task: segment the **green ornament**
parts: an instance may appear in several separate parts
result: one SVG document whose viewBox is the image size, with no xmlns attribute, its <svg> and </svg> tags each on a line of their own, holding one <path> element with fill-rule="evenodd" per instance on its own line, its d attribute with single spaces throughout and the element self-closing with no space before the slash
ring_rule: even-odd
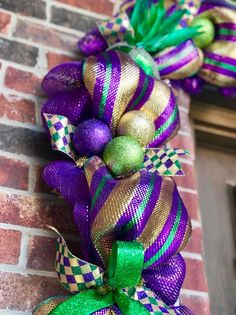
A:
<svg viewBox="0 0 236 315">
<path fill-rule="evenodd" d="M 144 158 L 144 152 L 140 144 L 136 140 L 131 137 L 127 136 L 121 136 L 113 139 L 107 144 L 103 152 L 103 159 L 108 168 L 112 174 L 116 177 L 123 177 L 128 176 L 137 171 L 141 168 Z"/>
<path fill-rule="evenodd" d="M 204 48 L 208 46 L 211 42 L 213 42 L 215 35 L 215 31 L 214 24 L 209 19 L 205 18 L 202 18 L 198 17 L 200 18 L 195 18 L 192 23 L 191 26 L 195 27 L 199 27 L 198 32 L 199 30 L 200 34 L 196 36 L 195 36 L 193 40 L 196 46 L 200 48 Z"/>
</svg>

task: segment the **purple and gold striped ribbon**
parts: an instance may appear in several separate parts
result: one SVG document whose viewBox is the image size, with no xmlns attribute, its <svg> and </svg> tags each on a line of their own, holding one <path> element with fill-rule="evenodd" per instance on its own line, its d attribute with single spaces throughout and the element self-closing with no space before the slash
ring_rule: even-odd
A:
<svg viewBox="0 0 236 315">
<path fill-rule="evenodd" d="M 205 52 L 204 64 L 203 65 L 201 70 L 199 74 L 202 78 L 211 83 L 220 86 L 232 86 L 236 85 L 236 59 L 224 56 L 211 52 Z"/>
<path fill-rule="evenodd" d="M 138 100 L 139 104 L 143 104 L 147 99 L 150 94 L 150 90 L 152 90 L 153 78 L 148 79 L 145 85 L 145 90 L 140 86 L 146 78 L 143 72 L 127 54 L 113 50 L 109 50 L 96 56 L 89 57 L 85 62 L 83 71 L 84 77 L 84 82 L 92 97 L 93 101 L 93 112 L 94 116 L 105 121 L 111 128 L 114 134 L 121 115 L 125 112 L 127 107 L 132 107 Z"/>
<path fill-rule="evenodd" d="M 151 145 L 157 147 L 165 142 L 176 133 L 179 125 L 179 115 L 174 95 L 170 88 L 162 82 L 148 75 L 126 54 L 122 52 L 113 50 L 109 50 L 96 56 L 89 57 L 85 62 L 83 71 L 84 83 L 90 94 L 93 100 L 93 113 L 94 117 L 104 120 L 111 128 L 114 135 L 120 119 L 124 112 L 134 110 L 143 110 L 151 117 L 155 124 L 156 128 L 156 133 Z"/>
<path fill-rule="evenodd" d="M 142 243 L 145 249 L 145 268 L 153 267 L 165 262 L 185 246 L 191 233 L 191 226 L 187 212 L 178 192 L 175 182 L 172 178 L 164 178 L 144 170 L 122 180 L 117 180 L 111 177 L 101 160 L 97 157 L 92 157 L 85 166 L 85 172 L 92 200 L 92 204 L 90 216 L 91 220 L 91 238 L 96 251 L 97 258 L 104 267 L 107 263 L 112 244 L 116 239 L 128 241 L 136 240 Z"/>
<path fill-rule="evenodd" d="M 221 40 L 228 41 L 236 42 L 236 23 L 221 23 L 216 25 L 216 35 L 215 39 L 217 40 Z"/>
<path fill-rule="evenodd" d="M 236 5 L 235 0 L 202 0 L 202 2 L 201 6 L 199 10 L 199 13 L 201 13 L 210 9 L 213 8 L 217 7 L 222 8 L 228 8 L 234 10 L 236 10 Z"/>
<path fill-rule="evenodd" d="M 194 43 L 190 40 L 183 43 L 176 47 L 168 48 L 158 54 L 155 58 L 155 60 L 158 66 L 159 73 L 162 78 L 177 79 L 182 79 L 194 75 L 198 71 L 201 66 L 203 60 L 203 56 L 201 51 L 192 44 Z"/>
<path fill-rule="evenodd" d="M 236 85 L 236 11 L 231 8 L 225 1 L 204 1 L 199 12 L 199 16 L 209 18 L 215 23 L 216 33 L 215 40 L 212 44 L 208 46 L 204 52 L 204 60 L 203 65 L 199 73 L 199 76 L 208 82 L 221 87 L 230 87 Z"/>
</svg>

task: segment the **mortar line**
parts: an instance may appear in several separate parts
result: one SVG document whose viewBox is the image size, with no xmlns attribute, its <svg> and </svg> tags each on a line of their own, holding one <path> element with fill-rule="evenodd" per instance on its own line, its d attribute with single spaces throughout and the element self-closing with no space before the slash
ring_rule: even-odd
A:
<svg viewBox="0 0 236 315">
<path fill-rule="evenodd" d="M 32 312 L 24 311 L 10 310 L 4 309 L 0 309 L 0 314 L 3 315 L 32 315 Z"/>
<path fill-rule="evenodd" d="M 19 43 L 25 44 L 31 47 L 38 48 L 45 48 L 50 51 L 60 54 L 68 55 L 69 56 L 74 57 L 77 55 L 75 51 L 73 54 L 73 52 L 61 49 L 54 46 L 49 46 L 41 43 L 35 42 L 31 40 L 30 41 L 22 38 L 18 37 L 15 36 L 9 39 L 9 38 L 10 37 L 5 34 L 1 33 L 0 36 L 0 38 L 6 39 L 11 41 L 13 40 Z M 78 52 L 78 58 L 79 56 L 79 50 Z M 81 37 L 78 37 L 78 41 L 79 39 Z M 33 70 L 34 66 L 32 66 L 32 68 Z M 33 46 L 32 44 L 33 42 Z M 30 67 L 29 65 L 28 67 Z"/>
<path fill-rule="evenodd" d="M 0 151 L 0 156 L 1 156 L 12 159 L 18 160 L 29 164 L 32 163 L 36 163 L 41 165 L 42 166 L 50 162 L 49 160 L 37 158 L 38 157 L 29 157 L 25 155 L 16 153 L 12 153 L 1 150 Z"/>
<path fill-rule="evenodd" d="M 183 187 L 182 186 L 178 186 L 179 193 L 180 192 L 184 192 L 196 195 L 198 194 L 197 190 L 192 189 Z"/>
<path fill-rule="evenodd" d="M 183 250 L 182 252 L 181 250 L 181 255 L 185 258 L 186 258 L 194 260 L 203 261 L 203 256 L 201 254 L 197 253 L 188 252 Z"/>
<path fill-rule="evenodd" d="M 9 273 L 20 274 L 24 276 L 33 275 L 38 276 L 42 276 L 56 278 L 57 276 L 56 272 L 40 270 L 24 269 L 21 267 L 13 265 L 4 264 L 0 264 L 0 272 L 5 272 Z"/>
<path fill-rule="evenodd" d="M 18 263 L 18 267 L 23 268 L 21 269 L 26 269 L 27 261 L 27 252 L 29 239 L 29 235 L 24 232 L 22 232 L 21 242 L 20 247 L 20 254 Z"/>
<path fill-rule="evenodd" d="M 69 34 L 78 36 L 80 37 L 85 35 L 85 32 L 78 30 L 59 25 L 43 19 L 35 18 L 37 17 L 27 16 L 23 16 L 20 14 L 16 12 L 14 12 L 1 8 L 0 7 L 0 12 L 11 13 L 15 18 L 20 20 L 27 21 L 37 24 L 49 27 L 51 27 L 59 31 L 61 31 Z M 81 14 L 84 15 L 88 15 L 86 14 Z M 14 34 L 12 34 L 13 36 L 14 39 Z"/>
<path fill-rule="evenodd" d="M 12 37 L 16 27 L 17 18 L 15 14 L 11 12 L 12 13 L 11 18 L 10 26 L 9 27 L 8 35 L 11 39 Z"/>
<path fill-rule="evenodd" d="M 46 133 L 45 132 L 44 128 L 41 127 L 37 125 L 34 125 L 29 123 L 25 123 L 19 122 L 15 120 L 8 120 L 10 119 L 0 117 L 0 124 L 16 127 L 18 127 L 32 130 L 37 131 L 42 133 Z"/>
<path fill-rule="evenodd" d="M 204 291 L 200 291 L 187 289 L 182 289 L 181 291 L 181 295 L 191 296 L 195 296 L 200 297 L 209 298 L 209 294 L 208 293 Z"/>
<path fill-rule="evenodd" d="M 2 192 L 6 194 L 12 194 L 22 196 L 35 197 L 39 198 L 43 198 L 49 201 L 58 201 L 59 203 L 59 199 L 58 196 L 54 195 L 52 195 L 44 193 L 40 193 L 32 192 L 21 190 L 16 189 L 7 187 L 0 187 L 0 192 Z"/>
<path fill-rule="evenodd" d="M 36 173 L 35 168 L 36 166 L 34 162 L 33 161 L 29 164 L 28 179 L 28 191 L 30 192 L 34 192 L 36 181 Z"/>
<path fill-rule="evenodd" d="M 21 226 L 7 223 L 0 223 L 0 229 L 10 230 L 14 230 L 19 231 L 29 237 L 30 236 L 38 236 L 56 238 L 54 239 L 58 238 L 58 236 L 54 231 L 43 229 L 28 227 Z M 68 233 L 62 233 L 63 235 L 67 240 L 78 241 L 79 239 L 78 235 L 76 235 Z"/>
</svg>

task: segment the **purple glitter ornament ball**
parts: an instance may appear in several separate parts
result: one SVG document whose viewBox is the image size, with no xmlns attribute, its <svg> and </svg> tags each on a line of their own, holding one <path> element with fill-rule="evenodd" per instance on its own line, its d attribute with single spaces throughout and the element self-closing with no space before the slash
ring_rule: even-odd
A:
<svg viewBox="0 0 236 315">
<path fill-rule="evenodd" d="M 99 53 L 107 49 L 109 47 L 108 46 L 105 40 L 97 28 L 95 28 L 88 33 L 82 38 L 80 40 L 79 39 L 78 46 L 82 53 L 86 56 L 88 56 Z"/>
<path fill-rule="evenodd" d="M 187 78 L 183 80 L 181 80 L 181 85 L 184 90 L 188 93 L 194 95 L 200 94 L 203 88 L 204 82 L 200 77 L 196 76 L 192 76 L 192 77 Z"/>
<path fill-rule="evenodd" d="M 112 134 L 110 129 L 103 121 L 95 119 L 90 119 L 82 122 L 78 125 L 74 134 L 73 139 L 73 143 L 75 148 L 80 154 L 85 156 L 100 155 L 103 151 L 106 145 L 112 138 Z"/>
</svg>

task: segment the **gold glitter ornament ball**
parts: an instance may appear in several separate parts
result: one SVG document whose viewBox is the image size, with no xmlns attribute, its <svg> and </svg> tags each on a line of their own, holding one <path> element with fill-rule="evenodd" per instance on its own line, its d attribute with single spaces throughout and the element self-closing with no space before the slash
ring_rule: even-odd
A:
<svg viewBox="0 0 236 315">
<path fill-rule="evenodd" d="M 148 115 L 144 112 L 140 110 L 134 110 L 126 113 L 121 117 L 117 130 L 117 134 L 120 136 L 128 136 L 132 137 L 137 140 L 140 144 L 141 146 L 145 146 L 153 140 L 155 133 L 155 127 L 154 123 Z"/>
<path fill-rule="evenodd" d="M 142 167 L 144 158 L 144 151 L 138 142 L 134 138 L 126 136 L 121 136 L 113 139 L 107 144 L 103 152 L 103 159 L 106 165 L 114 177 L 124 177 L 128 176 L 137 171 Z"/>
</svg>

